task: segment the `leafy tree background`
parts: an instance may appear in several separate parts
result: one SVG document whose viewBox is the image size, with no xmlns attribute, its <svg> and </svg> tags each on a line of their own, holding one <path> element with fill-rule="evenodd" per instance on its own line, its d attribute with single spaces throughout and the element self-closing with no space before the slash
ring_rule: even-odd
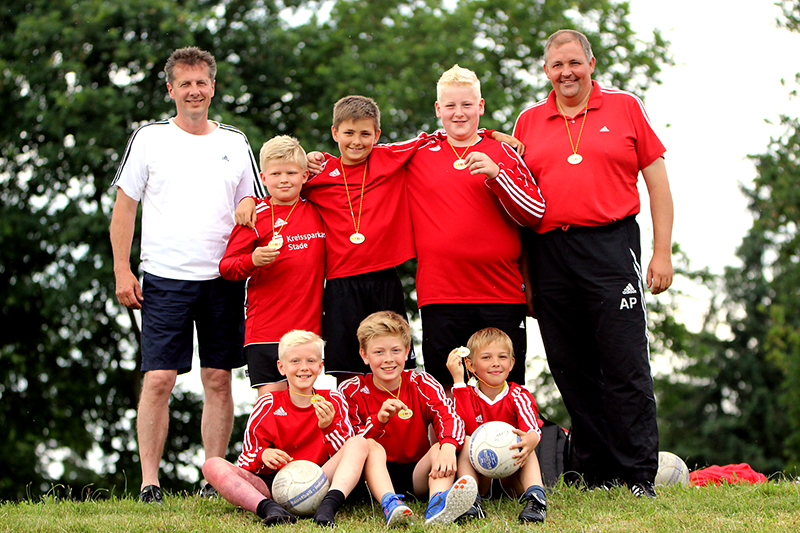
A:
<svg viewBox="0 0 800 533">
<path fill-rule="evenodd" d="M 800 212 L 800 196 L 798 192 L 800 131 L 797 117 L 782 116 L 780 120 L 786 132 L 770 142 L 765 153 L 752 156 L 757 174 L 752 184 L 743 188 L 754 222 L 737 250 L 742 266 L 727 268 L 723 276 L 716 277 L 704 272 L 689 273 L 714 296 L 700 332 L 691 332 L 670 318 L 669 305 L 659 314 L 656 346 L 673 354 L 676 370 L 657 381 L 661 446 L 689 459 L 689 467 L 746 462 L 768 475 L 783 471 L 795 477 L 800 461 L 800 352 L 800 238 L 797 225 Z M 777 1 L 783 12 L 779 25 L 792 31 L 800 31 L 800 4 L 795 0 Z M 797 97 L 796 79 L 788 91 L 791 97 Z"/>
<path fill-rule="evenodd" d="M 138 125 L 174 114 L 161 69 L 169 53 L 179 46 L 196 45 L 211 51 L 220 63 L 212 117 L 243 129 L 256 151 L 264 140 L 282 132 L 297 136 L 307 149 L 335 150 L 330 134 L 330 111 L 336 99 L 350 93 L 375 97 L 383 112 L 383 140 L 400 140 L 437 127 L 433 107 L 436 79 L 455 62 L 478 72 L 488 107 L 481 124 L 509 132 L 520 110 L 550 90 L 540 68 L 543 42 L 556 29 L 573 26 L 589 35 L 598 59 L 596 77 L 603 83 L 643 94 L 669 62 L 666 43 L 657 32 L 643 42 L 628 26 L 628 3 L 609 0 L 348 1 L 260 0 L 6 0 L 0 10 L 0 97 L 5 121 L 0 133 L 0 297 L 3 313 L 0 353 L 0 498 L 14 499 L 41 494 L 55 484 L 74 487 L 76 498 L 98 490 L 136 491 L 140 485 L 135 442 L 135 409 L 140 382 L 136 320 L 116 303 L 107 227 L 114 198 L 109 186 L 130 134 Z M 690 331 L 674 319 L 680 293 L 651 301 L 653 352 L 673 354 L 677 370 L 657 379 L 663 445 L 699 465 L 747 461 L 764 472 L 796 467 L 800 450 L 800 399 L 796 387 L 800 364 L 797 282 L 797 119 L 785 117 L 786 135 L 771 142 L 767 153 L 754 157 L 760 175 L 748 192 L 756 222 L 738 250 L 744 266 L 719 277 L 691 270 L 687 260 L 680 260 L 681 273 L 712 289 L 713 299 L 701 331 Z M 200 399 L 194 392 L 176 391 L 161 483 L 173 490 L 190 490 L 197 475 Z M 798 2 L 783 1 L 785 26 L 798 30 Z M 554 398 L 552 382 L 546 372 L 532 381 L 544 398 Z M 544 412 L 564 425 L 568 423 L 556 399 L 543 405 Z M 403 269 L 413 307 L 413 266 Z M 232 441 L 232 457 L 244 421 L 240 419 Z M 47 468 L 53 460 L 63 465 L 63 470 Z"/>
</svg>

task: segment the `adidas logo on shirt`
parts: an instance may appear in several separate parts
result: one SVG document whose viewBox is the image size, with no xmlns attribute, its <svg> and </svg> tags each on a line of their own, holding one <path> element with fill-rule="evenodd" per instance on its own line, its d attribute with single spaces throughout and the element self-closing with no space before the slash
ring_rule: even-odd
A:
<svg viewBox="0 0 800 533">
<path fill-rule="evenodd" d="M 604 126 L 598 131 L 603 132 L 610 132 L 610 130 L 606 127 L 608 126 Z"/>
<path fill-rule="evenodd" d="M 637 292 L 630 282 L 624 289 L 622 292 L 623 295 L 636 294 L 636 292 Z"/>
<path fill-rule="evenodd" d="M 286 224 L 287 222 L 281 218 L 280 218 L 275 222 L 274 227 L 275 229 L 279 228 Z"/>
<path fill-rule="evenodd" d="M 288 415 L 281 405 L 274 413 L 275 416 L 288 416 Z"/>
<path fill-rule="evenodd" d="M 229 161 L 229 159 L 227 155 L 224 155 L 222 158 L 223 161 Z"/>
<path fill-rule="evenodd" d="M 359 391 L 365 394 L 370 394 L 369 388 L 366 385 Z"/>
<path fill-rule="evenodd" d="M 330 173 L 331 178 L 332 177 L 337 177 L 342 174 L 341 173 L 339 169 L 337 168 Z"/>
<path fill-rule="evenodd" d="M 441 146 L 437 145 L 429 148 L 429 151 L 434 152 L 439 151 L 441 150 Z"/>
<path fill-rule="evenodd" d="M 479 414 L 476 418 L 476 423 L 479 424 L 483 424 L 483 419 L 482 414 Z"/>
</svg>

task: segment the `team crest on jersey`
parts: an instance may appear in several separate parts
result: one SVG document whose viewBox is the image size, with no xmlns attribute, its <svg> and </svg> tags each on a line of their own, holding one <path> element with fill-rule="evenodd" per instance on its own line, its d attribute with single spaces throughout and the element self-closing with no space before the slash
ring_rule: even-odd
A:
<svg viewBox="0 0 800 533">
<path fill-rule="evenodd" d="M 288 415 L 281 405 L 274 413 L 275 416 L 288 416 Z"/>
<path fill-rule="evenodd" d="M 365 394 L 370 394 L 370 390 L 369 389 L 366 385 L 359 391 Z"/>
</svg>

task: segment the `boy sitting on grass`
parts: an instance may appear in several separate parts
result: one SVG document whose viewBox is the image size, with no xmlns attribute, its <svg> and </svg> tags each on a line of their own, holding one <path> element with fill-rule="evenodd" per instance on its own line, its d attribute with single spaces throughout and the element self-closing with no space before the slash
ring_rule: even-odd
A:
<svg viewBox="0 0 800 533">
<path fill-rule="evenodd" d="M 502 421 L 513 425 L 522 442 L 511 446 L 519 448 L 519 453 L 514 455 L 521 469 L 500 482 L 507 494 L 526 503 L 518 518 L 520 522 L 544 522 L 546 515 L 546 499 L 539 465 L 535 450 L 542 436 L 538 424 L 538 408 L 532 395 L 524 386 L 505 382 L 515 362 L 512 340 L 500 329 L 489 327 L 474 333 L 466 344 L 470 354 L 464 356 L 457 348 L 450 352 L 447 361 L 447 366 L 453 378 L 453 397 L 457 412 L 465 421 L 467 434 L 472 435 L 479 425 L 491 421 Z M 477 474 L 469 461 L 468 454 L 464 453 L 459 459 L 458 471 L 461 475 L 472 476 L 479 481 L 480 493 L 486 495 L 490 490 L 492 480 Z M 473 518 L 481 518 L 485 516 L 481 507 L 479 495 L 467 516 Z M 464 367 L 476 377 L 466 385 Z M 469 447 L 469 436 L 464 447 Z"/>
<path fill-rule="evenodd" d="M 450 523 L 467 511 L 476 499 L 477 485 L 474 477 L 465 476 L 456 480 L 457 460 L 456 453 L 464 443 L 464 422 L 457 414 L 441 385 L 430 374 L 403 370 L 411 345 L 411 331 L 407 322 L 395 312 L 381 311 L 370 315 L 361 322 L 357 333 L 361 357 L 373 373 L 351 378 L 340 385 L 340 392 L 347 398 L 350 419 L 356 434 L 375 441 L 370 448 L 370 461 L 381 459 L 387 467 L 391 477 L 388 484 L 368 477 L 372 493 L 380 499 L 388 521 L 393 508 L 401 504 L 394 487 L 401 493 L 409 493 L 417 497 L 429 496 L 425 524 Z M 432 425 L 439 441 L 431 446 L 428 435 L 428 425 Z"/>
<path fill-rule="evenodd" d="M 337 391 L 314 390 L 313 384 L 322 371 L 324 341 L 315 333 L 293 329 L 282 337 L 278 347 L 278 370 L 288 381 L 288 390 L 268 392 L 258 398 L 248 421 L 242 452 L 235 466 L 222 458 L 211 458 L 203 464 L 203 475 L 228 502 L 257 514 L 266 526 L 282 523 L 294 523 L 296 518 L 271 499 L 271 486 L 277 472 L 290 461 L 304 459 L 319 464 L 332 484 L 314 517 L 315 523 L 325 526 L 335 526 L 335 513 L 359 481 L 369 450 L 368 442 L 362 437 L 354 437 L 348 420 L 346 403 Z"/>
<path fill-rule="evenodd" d="M 260 176 L 270 196 L 257 202 L 256 211 L 259 216 L 253 228 L 238 225 L 233 228 L 224 256 L 219 265 L 221 274 L 226 280 L 248 280 L 244 354 L 251 386 L 257 389 L 259 396 L 267 392 L 286 389 L 286 378 L 278 372 L 278 342 L 283 335 L 294 328 L 322 334 L 322 295 L 325 276 L 325 234 L 320 216 L 313 205 L 299 196 L 308 175 L 306 153 L 297 140 L 282 134 L 267 141 L 260 150 Z"/>
</svg>

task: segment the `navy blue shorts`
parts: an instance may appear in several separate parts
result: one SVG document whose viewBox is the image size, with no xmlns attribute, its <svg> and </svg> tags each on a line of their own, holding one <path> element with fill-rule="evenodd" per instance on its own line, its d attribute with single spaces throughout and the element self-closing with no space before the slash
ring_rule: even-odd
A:
<svg viewBox="0 0 800 533">
<path fill-rule="evenodd" d="M 142 304 L 142 372 L 153 370 L 178 370 L 179 375 L 191 370 L 194 347 L 193 332 L 196 327 L 201 367 L 231 370 L 243 366 L 245 281 L 231 281 L 220 278 L 203 281 L 191 281 L 168 279 L 145 273 L 142 285 L 144 300 Z"/>
<path fill-rule="evenodd" d="M 452 384 L 453 378 L 446 366 L 447 357 L 454 348 L 466 345 L 471 335 L 484 328 L 495 327 L 503 331 L 511 338 L 514 350 L 515 362 L 507 380 L 525 386 L 527 339 L 525 325 L 527 310 L 526 304 L 477 303 L 475 304 L 431 304 L 422 306 L 420 310 L 423 331 L 422 350 L 425 371 L 433 376 L 442 384 Z"/>
<path fill-rule="evenodd" d="M 244 347 L 244 354 L 247 365 L 247 373 L 252 388 L 256 388 L 262 385 L 270 384 L 285 381 L 286 377 L 281 375 L 277 367 L 279 343 L 253 343 Z"/>
</svg>

